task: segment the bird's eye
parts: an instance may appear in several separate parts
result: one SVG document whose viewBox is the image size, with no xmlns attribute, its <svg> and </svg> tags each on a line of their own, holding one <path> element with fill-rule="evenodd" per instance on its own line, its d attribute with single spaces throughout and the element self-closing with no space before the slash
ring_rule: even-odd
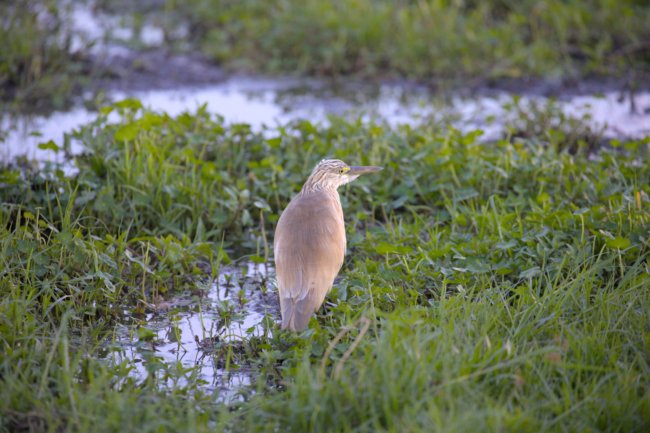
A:
<svg viewBox="0 0 650 433">
<path fill-rule="evenodd" d="M 341 168 L 339 171 L 340 174 L 344 174 L 346 172 L 345 168 Z"/>
</svg>

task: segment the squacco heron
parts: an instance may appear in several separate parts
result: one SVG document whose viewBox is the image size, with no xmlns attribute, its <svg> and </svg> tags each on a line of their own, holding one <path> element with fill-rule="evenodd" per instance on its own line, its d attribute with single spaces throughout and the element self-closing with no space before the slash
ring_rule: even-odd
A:
<svg viewBox="0 0 650 433">
<path fill-rule="evenodd" d="M 294 197 L 281 215 L 276 227 L 274 241 L 274 254 L 282 318 L 282 328 L 294 331 L 301 331 L 307 328 L 311 316 L 321 306 L 343 263 L 346 247 L 346 238 L 343 212 L 337 188 L 354 180 L 362 174 L 380 171 L 382 167 L 368 166 L 349 166 L 341 160 L 322 160 L 313 170 L 299 193 Z"/>
</svg>

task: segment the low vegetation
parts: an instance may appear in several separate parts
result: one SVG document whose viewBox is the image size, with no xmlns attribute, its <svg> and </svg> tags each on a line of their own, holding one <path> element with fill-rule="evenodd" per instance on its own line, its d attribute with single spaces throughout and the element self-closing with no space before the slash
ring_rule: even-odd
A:
<svg viewBox="0 0 650 433">
<path fill-rule="evenodd" d="M 166 11 L 176 11 L 188 21 L 191 36 L 203 51 L 217 60 L 234 67 L 271 72 L 312 74 L 338 77 L 353 74 L 375 77 L 403 77 L 440 84 L 464 85 L 502 78 L 577 78 L 594 75 L 614 76 L 630 80 L 630 85 L 639 85 L 650 61 L 650 7 L 647 2 L 636 0 L 534 1 L 405 1 L 347 0 L 327 2 L 317 0 L 299 1 L 264 1 L 192 0 L 185 2 L 167 0 Z"/>
<path fill-rule="evenodd" d="M 68 135 L 65 144 L 43 143 L 54 152 L 67 152 L 70 140 L 81 140 L 85 150 L 73 166 L 4 167 L 0 172 L 0 427 L 4 431 L 346 431 L 647 431 L 650 426 L 650 176 L 649 139 L 614 141 L 595 149 L 588 139 L 566 133 L 561 122 L 543 131 L 512 130 L 501 141 L 483 142 L 479 130 L 467 134 L 436 124 L 394 127 L 333 118 L 327 126 L 298 122 L 258 132 L 243 124 L 230 125 L 203 110 L 174 117 L 144 110 L 137 101 L 127 100 L 103 109 L 92 123 Z M 244 257 L 257 261 L 271 260 L 272 229 L 279 212 L 298 189 L 314 164 L 324 156 L 386 167 L 377 182 L 361 181 L 342 190 L 350 249 L 339 281 L 306 333 L 288 336 L 271 323 L 273 333 L 243 342 L 238 361 L 256 371 L 255 379 L 235 403 L 220 402 L 220 390 L 207 391 L 191 371 L 157 360 L 150 371 L 163 371 L 172 382 L 133 377 L 133 359 L 113 363 L 105 355 L 107 334 L 127 318 L 137 326 L 155 298 L 198 292 L 228 261 Z"/>
<path fill-rule="evenodd" d="M 94 70 L 87 57 L 89 46 L 73 32 L 69 20 L 69 4 L 53 0 L 24 0 L 0 3 L 0 47 L 0 101 L 3 107 L 0 113 L 18 110 L 38 111 L 63 108 L 68 105 L 81 87 L 88 84 Z"/>
</svg>

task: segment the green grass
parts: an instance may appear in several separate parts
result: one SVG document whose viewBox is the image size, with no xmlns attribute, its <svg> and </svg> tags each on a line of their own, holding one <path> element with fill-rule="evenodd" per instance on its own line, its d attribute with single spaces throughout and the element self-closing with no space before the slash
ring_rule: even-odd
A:
<svg viewBox="0 0 650 433">
<path fill-rule="evenodd" d="M 88 84 L 93 71 L 86 58 L 89 46 L 87 44 L 74 51 L 72 41 L 75 35 L 70 26 L 67 6 L 53 0 L 24 0 L 15 2 L 1 2 L 0 7 L 0 14 L 3 20 L 0 32 L 0 100 L 3 104 L 2 112 L 19 111 L 39 111 L 64 108 L 70 104 L 72 98 L 84 84 Z"/>
<path fill-rule="evenodd" d="M 596 75 L 624 77 L 634 85 L 642 84 L 643 70 L 648 69 L 650 32 L 646 24 L 650 18 L 650 9 L 644 1 L 587 0 L 579 1 L 550 0 L 546 1 L 406 1 L 346 0 L 327 2 L 318 0 L 298 1 L 261 1 L 193 0 L 186 2 L 167 0 L 166 11 L 177 11 L 188 22 L 193 40 L 207 54 L 231 67 L 273 72 L 313 74 L 338 77 L 353 74 L 369 77 L 402 77 L 441 84 L 464 85 L 504 78 L 572 78 Z"/>
<path fill-rule="evenodd" d="M 437 125 L 396 127 L 333 118 L 329 127 L 300 122 L 256 133 L 246 125 L 229 125 L 202 110 L 174 117 L 142 110 L 140 103 L 127 100 L 102 110 L 96 121 L 71 134 L 84 143 L 85 153 L 75 159 L 79 172 L 70 176 L 54 167 L 30 171 L 5 166 L 0 173 L 0 427 L 6 431 L 361 431 L 647 431 L 650 424 L 650 330 L 650 139 L 612 143 L 595 151 L 591 139 L 561 129 L 581 130 L 575 120 L 564 119 L 557 129 L 514 131 L 498 142 L 481 142 L 479 131 L 466 134 Z M 255 370 L 257 381 L 242 391 L 242 402 L 219 403 L 220 391 L 205 392 L 196 376 L 174 364 L 154 361 L 148 366 L 185 385 L 132 378 L 130 360 L 114 365 L 104 359 L 105 340 L 126 313 L 133 322 L 155 297 L 198 292 L 228 261 L 245 256 L 270 261 L 271 233 L 278 215 L 320 157 L 339 157 L 351 163 L 384 165 L 380 180 L 360 180 L 341 190 L 348 230 L 348 253 L 341 278 L 305 334 L 244 339 L 238 362 Z M 106 120 L 110 111 L 121 113 L 117 124 Z"/>
</svg>

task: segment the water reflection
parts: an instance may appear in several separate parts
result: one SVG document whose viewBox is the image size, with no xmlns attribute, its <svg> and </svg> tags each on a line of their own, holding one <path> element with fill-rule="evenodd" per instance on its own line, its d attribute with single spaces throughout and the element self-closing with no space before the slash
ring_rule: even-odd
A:
<svg viewBox="0 0 650 433">
<path fill-rule="evenodd" d="M 473 98 L 454 97 L 442 100 L 420 89 L 386 85 L 375 88 L 351 85 L 346 88 L 336 90 L 312 80 L 276 79 L 236 76 L 216 84 L 207 86 L 127 92 L 115 91 L 109 95 L 112 100 L 134 97 L 140 99 L 146 107 L 156 111 L 163 111 L 173 116 L 185 111 L 194 111 L 205 103 L 209 112 L 223 116 L 227 123 L 247 123 L 258 130 L 265 126 L 273 126 L 297 119 L 307 119 L 313 122 L 326 122 L 329 115 L 346 116 L 350 118 L 377 119 L 393 125 L 432 122 L 447 123 L 464 132 L 480 128 L 484 130 L 483 138 L 487 140 L 499 138 L 512 115 L 505 107 L 514 97 L 506 93 Z M 575 117 L 589 116 L 588 122 L 609 137 L 642 137 L 650 134 L 650 92 L 637 94 L 632 104 L 628 97 L 621 98 L 618 93 L 612 92 L 599 96 L 578 96 L 558 101 L 557 106 L 567 115 Z M 48 117 L 22 118 L 12 122 L 5 118 L 0 125 L 0 129 L 9 131 L 4 143 L 0 143 L 0 161 L 11 161 L 20 155 L 41 160 L 52 160 L 57 157 L 51 152 L 38 149 L 38 144 L 50 140 L 61 145 L 65 133 L 93 119 L 96 115 L 83 107 L 66 112 L 58 112 Z M 547 97 L 521 97 L 521 105 L 525 106 L 530 101 L 547 103 Z M 629 108 L 633 105 L 640 108 L 634 112 Z M 81 150 L 73 144 L 72 152 Z"/>
<path fill-rule="evenodd" d="M 199 384 L 202 389 L 216 392 L 219 400 L 228 401 L 238 398 L 238 391 L 251 383 L 254 372 L 238 352 L 241 343 L 256 338 L 268 336 L 268 324 L 280 315 L 276 294 L 271 288 L 267 275 L 273 270 L 266 264 L 255 264 L 249 262 L 235 268 L 224 269 L 217 281 L 211 284 L 199 295 L 187 295 L 158 302 L 154 307 L 155 311 L 147 314 L 144 319 L 116 325 L 112 341 L 106 344 L 107 354 L 105 359 L 115 366 L 125 366 L 131 370 L 127 376 L 139 382 L 154 381 L 161 389 L 194 384 Z"/>
</svg>

